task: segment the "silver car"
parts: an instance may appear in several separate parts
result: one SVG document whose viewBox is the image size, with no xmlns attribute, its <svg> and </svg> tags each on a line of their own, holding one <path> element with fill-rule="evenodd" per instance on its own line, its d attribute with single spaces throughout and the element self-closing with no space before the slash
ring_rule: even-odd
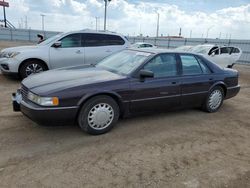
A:
<svg viewBox="0 0 250 188">
<path fill-rule="evenodd" d="M 8 74 L 18 74 L 22 79 L 32 74 L 41 72 L 46 70 L 70 66 L 73 66 L 85 64 L 95 64 L 107 56 L 113 53 L 124 49 L 129 47 L 130 45 L 129 41 L 122 35 L 111 32 L 104 32 L 89 30 L 81 30 L 83 31 L 78 31 L 59 34 L 48 39 L 35 46 L 23 46 L 3 49 L 0 54 L 0 68 L 3 73 Z"/>
</svg>

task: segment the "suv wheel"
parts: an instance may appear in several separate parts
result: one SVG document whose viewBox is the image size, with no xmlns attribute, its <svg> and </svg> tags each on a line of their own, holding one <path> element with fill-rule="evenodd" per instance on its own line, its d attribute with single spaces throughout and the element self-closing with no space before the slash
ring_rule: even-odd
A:
<svg viewBox="0 0 250 188">
<path fill-rule="evenodd" d="M 32 61 L 28 61 L 23 64 L 20 69 L 20 75 L 22 79 L 23 79 L 33 74 L 39 73 L 47 70 L 47 67 L 42 63 L 36 60 L 30 60 Z"/>
<path fill-rule="evenodd" d="M 92 98 L 85 103 L 81 109 L 78 116 L 78 123 L 82 130 L 83 130 L 90 134 L 96 135 L 105 133 L 112 129 L 113 127 L 116 123 L 119 117 L 119 107 L 115 100 L 111 97 L 102 95 L 103 96 L 97 96 Z"/>
</svg>

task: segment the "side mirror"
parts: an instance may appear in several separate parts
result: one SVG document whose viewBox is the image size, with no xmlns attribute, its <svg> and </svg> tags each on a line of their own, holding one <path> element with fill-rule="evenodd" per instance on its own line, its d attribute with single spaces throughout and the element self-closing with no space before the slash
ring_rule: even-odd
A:
<svg viewBox="0 0 250 188">
<path fill-rule="evenodd" d="M 61 47 L 62 43 L 61 41 L 59 41 L 55 42 L 52 46 L 52 47 L 57 48 Z"/>
<path fill-rule="evenodd" d="M 140 70 L 139 72 L 140 78 L 141 78 L 152 77 L 150 78 L 154 77 L 154 73 L 152 71 L 146 70 Z"/>
</svg>

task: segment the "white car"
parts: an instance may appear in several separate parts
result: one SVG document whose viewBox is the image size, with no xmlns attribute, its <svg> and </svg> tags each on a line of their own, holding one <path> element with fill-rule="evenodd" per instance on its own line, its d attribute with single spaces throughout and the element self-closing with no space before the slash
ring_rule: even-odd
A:
<svg viewBox="0 0 250 188">
<path fill-rule="evenodd" d="M 190 52 L 194 46 L 190 46 L 186 45 L 187 46 L 180 46 L 174 49 L 177 51 L 181 51 Z"/>
<path fill-rule="evenodd" d="M 23 46 L 3 49 L 0 53 L 0 68 L 3 73 L 10 74 L 18 74 L 22 79 L 32 74 L 40 72 L 51 69 L 59 68 L 63 67 L 80 65 L 85 64 L 94 64 L 98 62 L 102 59 L 111 54 L 129 47 L 130 45 L 129 41 L 122 35 L 111 32 L 104 32 L 89 30 L 81 30 L 83 31 L 78 31 L 59 34 L 48 39 L 35 46 Z"/>
<path fill-rule="evenodd" d="M 221 67 L 225 67 L 232 68 L 234 64 L 238 61 L 242 53 L 242 51 L 240 48 L 231 46 L 221 46 L 209 44 L 204 44 L 206 45 L 198 45 L 192 48 L 191 51 L 192 52 L 203 54 L 206 58 L 221 66 Z"/>
<path fill-rule="evenodd" d="M 138 42 L 131 45 L 132 48 L 155 48 L 157 47 L 153 45 L 153 44 L 141 42 Z"/>
</svg>

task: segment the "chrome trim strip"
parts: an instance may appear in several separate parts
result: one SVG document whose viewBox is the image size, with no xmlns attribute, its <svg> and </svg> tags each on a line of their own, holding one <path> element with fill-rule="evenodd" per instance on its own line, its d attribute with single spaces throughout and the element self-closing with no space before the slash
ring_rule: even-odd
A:
<svg viewBox="0 0 250 188">
<path fill-rule="evenodd" d="M 172 96 L 167 96 L 157 97 L 149 98 L 141 99 L 131 100 L 131 102 L 136 102 L 148 100 L 153 100 L 158 99 L 169 98 L 181 96 L 182 95 L 170 95 Z"/>
<path fill-rule="evenodd" d="M 227 87 L 228 91 L 230 89 L 232 89 L 240 88 L 240 85 L 236 85 L 238 86 Z"/>
<path fill-rule="evenodd" d="M 204 91 L 200 92 L 190 93 L 178 95 L 165 96 L 159 97 L 149 98 L 141 99 L 131 100 L 131 102 L 136 102 L 150 100 L 160 99 L 169 98 L 175 97 L 186 96 L 190 95 L 203 94 L 208 93 L 208 91 Z"/>
<path fill-rule="evenodd" d="M 203 91 L 201 92 L 196 92 L 183 94 L 181 95 L 184 96 L 190 95 L 203 94 L 208 93 L 208 91 Z"/>
<path fill-rule="evenodd" d="M 76 109 L 79 107 L 77 106 L 63 107 L 50 107 L 52 108 L 44 107 L 34 107 L 31 105 L 22 100 L 21 102 L 21 106 L 22 105 L 30 109 L 39 111 L 50 110 L 63 110 L 72 109 Z"/>
</svg>

